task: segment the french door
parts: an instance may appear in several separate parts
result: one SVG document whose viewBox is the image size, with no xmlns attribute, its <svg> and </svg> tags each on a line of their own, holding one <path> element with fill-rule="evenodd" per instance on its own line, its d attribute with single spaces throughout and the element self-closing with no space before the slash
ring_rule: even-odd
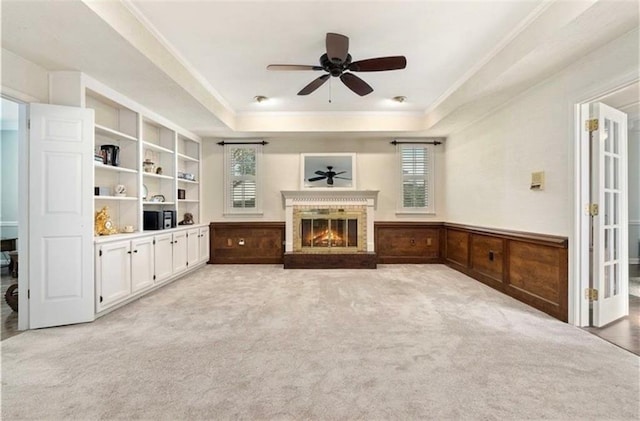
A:
<svg viewBox="0 0 640 421">
<path fill-rule="evenodd" d="M 597 127 L 593 125 L 591 139 L 591 214 L 592 218 L 591 237 L 592 250 L 591 257 L 591 284 L 597 295 L 593 297 L 592 314 L 592 325 L 598 327 L 603 326 L 628 314 L 628 229 L 627 150 L 627 117 L 625 113 L 601 103 L 591 103 L 590 108 L 590 119 L 597 122 Z"/>
</svg>

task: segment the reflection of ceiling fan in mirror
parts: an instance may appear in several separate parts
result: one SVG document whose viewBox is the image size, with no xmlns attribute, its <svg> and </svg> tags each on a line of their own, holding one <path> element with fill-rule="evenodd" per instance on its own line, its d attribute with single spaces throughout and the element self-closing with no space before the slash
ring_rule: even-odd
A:
<svg viewBox="0 0 640 421">
<path fill-rule="evenodd" d="M 350 72 L 373 72 L 405 69 L 407 59 L 403 56 L 394 56 L 373 58 L 352 62 L 352 58 L 349 52 L 349 38 L 343 35 L 335 33 L 326 33 L 326 53 L 320 57 L 320 65 L 304 65 L 272 64 L 267 66 L 267 70 L 304 71 L 323 71 L 327 72 L 314 80 L 297 93 L 300 95 L 307 95 L 313 92 L 325 83 L 330 76 L 337 77 L 350 89 L 358 95 L 363 96 L 373 92 L 373 88 L 362 79 Z"/>
<path fill-rule="evenodd" d="M 327 181 L 327 185 L 334 185 L 334 179 L 338 179 L 351 180 L 351 178 L 343 177 L 338 176 L 347 172 L 347 171 L 333 172 L 333 166 L 327 166 L 328 171 L 323 171 L 319 170 L 314 172 L 318 177 L 309 178 L 308 181 L 310 182 L 314 182 L 326 179 Z"/>
</svg>

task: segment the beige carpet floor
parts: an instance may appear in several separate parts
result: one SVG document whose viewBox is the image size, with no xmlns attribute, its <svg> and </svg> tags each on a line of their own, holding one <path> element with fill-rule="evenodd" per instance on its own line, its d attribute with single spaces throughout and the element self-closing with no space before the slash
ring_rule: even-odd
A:
<svg viewBox="0 0 640 421">
<path fill-rule="evenodd" d="M 29 331 L 2 341 L 2 419 L 147 419 L 151 420 L 246 419 L 355 419 L 512 420 L 535 419 L 580 420 L 634 420 L 639 418 L 639 358 L 589 333 L 551 318 L 442 265 L 387 265 L 375 270 L 284 270 L 277 266 L 208 266 L 90 324 Z"/>
</svg>

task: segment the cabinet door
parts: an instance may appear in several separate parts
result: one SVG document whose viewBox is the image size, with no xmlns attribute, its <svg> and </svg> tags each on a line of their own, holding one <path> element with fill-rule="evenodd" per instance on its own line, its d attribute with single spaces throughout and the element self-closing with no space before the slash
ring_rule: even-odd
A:
<svg viewBox="0 0 640 421">
<path fill-rule="evenodd" d="M 131 279 L 132 293 L 140 291 L 153 285 L 154 281 L 154 254 L 153 237 L 147 237 L 131 241 Z"/>
<path fill-rule="evenodd" d="M 160 283 L 169 278 L 173 272 L 173 238 L 172 234 L 164 234 L 162 235 L 158 235 L 154 237 L 155 241 L 154 252 L 156 283 Z"/>
<path fill-rule="evenodd" d="M 99 245 L 98 248 L 96 270 L 97 312 L 101 311 L 126 298 L 131 294 L 131 260 L 130 255 L 131 249 L 129 241 L 123 241 Z"/>
<path fill-rule="evenodd" d="M 186 231 L 181 231 L 173 234 L 173 272 L 178 273 L 186 270 L 188 258 L 187 253 L 187 244 Z"/>
<path fill-rule="evenodd" d="M 187 266 L 192 267 L 198 263 L 199 259 L 199 230 L 197 229 L 187 230 Z"/>
<path fill-rule="evenodd" d="M 200 246 L 199 253 L 200 251 L 199 262 L 207 262 L 209 259 L 209 228 L 208 227 L 204 228 L 200 228 L 199 232 L 200 234 Z"/>
</svg>

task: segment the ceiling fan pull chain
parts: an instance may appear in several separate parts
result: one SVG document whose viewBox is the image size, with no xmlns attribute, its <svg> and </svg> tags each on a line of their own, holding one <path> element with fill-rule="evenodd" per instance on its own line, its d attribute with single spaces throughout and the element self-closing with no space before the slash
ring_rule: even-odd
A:
<svg viewBox="0 0 640 421">
<path fill-rule="evenodd" d="M 329 83 L 329 97 L 328 102 L 331 103 L 332 103 L 332 81 L 330 78 Z"/>
</svg>

